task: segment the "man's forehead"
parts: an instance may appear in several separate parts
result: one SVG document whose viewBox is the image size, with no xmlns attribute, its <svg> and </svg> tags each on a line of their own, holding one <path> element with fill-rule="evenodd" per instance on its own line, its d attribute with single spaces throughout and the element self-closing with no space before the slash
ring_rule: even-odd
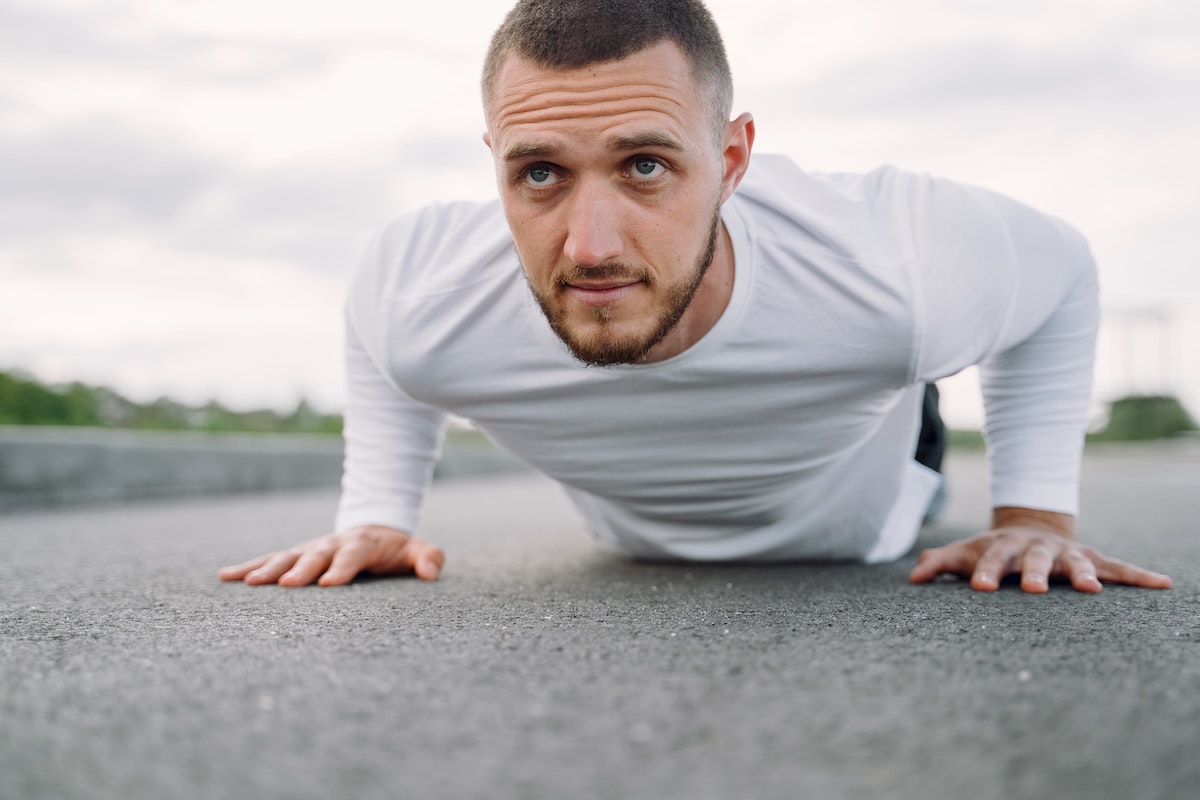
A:
<svg viewBox="0 0 1200 800">
<path fill-rule="evenodd" d="M 630 71 L 650 76 L 664 68 L 686 74 L 691 78 L 691 64 L 679 45 L 668 39 L 663 39 L 644 48 L 630 53 L 624 57 L 568 67 L 546 66 L 510 48 L 504 55 L 496 71 L 493 90 L 507 79 L 511 81 L 513 72 L 543 74 L 547 76 L 586 73 L 597 75 L 605 73 Z"/>
<path fill-rule="evenodd" d="M 507 56 L 498 74 L 486 113 L 493 136 L 519 130 L 524 141 L 541 129 L 551 130 L 575 123 L 599 129 L 611 124 L 606 143 L 619 148 L 633 137 L 660 137 L 664 146 L 682 146 L 679 135 L 705 118 L 705 105 L 692 78 L 690 66 L 676 45 L 667 41 L 624 59 L 567 70 L 545 68 L 514 54 Z"/>
</svg>

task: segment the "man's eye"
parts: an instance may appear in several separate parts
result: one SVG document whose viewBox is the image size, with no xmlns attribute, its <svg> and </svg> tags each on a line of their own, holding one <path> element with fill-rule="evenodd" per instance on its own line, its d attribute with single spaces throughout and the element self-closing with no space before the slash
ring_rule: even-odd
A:
<svg viewBox="0 0 1200 800">
<path fill-rule="evenodd" d="M 635 177 L 640 178 L 653 178 L 659 176 L 665 169 L 659 160 L 648 158 L 642 158 L 633 161 L 633 172 Z"/>
<path fill-rule="evenodd" d="M 557 175 L 548 167 L 536 166 L 527 170 L 525 174 L 525 180 L 528 185 L 537 188 L 541 188 L 553 185 L 558 182 Z"/>
</svg>

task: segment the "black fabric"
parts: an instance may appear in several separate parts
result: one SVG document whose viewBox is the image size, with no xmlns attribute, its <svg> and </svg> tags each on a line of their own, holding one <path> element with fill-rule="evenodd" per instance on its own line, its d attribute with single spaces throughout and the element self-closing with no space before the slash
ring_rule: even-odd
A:
<svg viewBox="0 0 1200 800">
<path fill-rule="evenodd" d="M 939 412 L 939 393 L 935 384 L 926 384 L 921 415 L 921 428 L 915 454 L 915 460 L 923 465 L 940 473 L 946 445 L 946 429 Z"/>
</svg>

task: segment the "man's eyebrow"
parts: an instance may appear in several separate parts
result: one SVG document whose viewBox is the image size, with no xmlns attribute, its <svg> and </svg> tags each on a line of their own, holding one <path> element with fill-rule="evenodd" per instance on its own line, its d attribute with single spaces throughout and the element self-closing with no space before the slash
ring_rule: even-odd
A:
<svg viewBox="0 0 1200 800">
<path fill-rule="evenodd" d="M 633 151 L 650 148 L 678 151 L 683 151 L 684 147 L 678 140 L 668 134 L 657 132 L 646 132 L 613 137 L 608 140 L 607 144 L 610 149 L 624 151 Z M 504 161 L 509 163 L 531 159 L 558 157 L 563 149 L 555 144 L 533 142 L 531 143 L 518 143 L 505 152 Z"/>
<path fill-rule="evenodd" d="M 504 159 L 507 162 L 521 161 L 531 158 L 542 158 L 553 157 L 561 153 L 561 148 L 547 143 L 518 143 L 505 152 Z"/>
<path fill-rule="evenodd" d="M 612 149 L 625 150 L 637 150 L 649 148 L 665 149 L 677 151 L 681 151 L 685 148 L 679 141 L 667 134 L 658 132 L 649 132 L 615 137 L 609 140 L 608 144 Z"/>
</svg>

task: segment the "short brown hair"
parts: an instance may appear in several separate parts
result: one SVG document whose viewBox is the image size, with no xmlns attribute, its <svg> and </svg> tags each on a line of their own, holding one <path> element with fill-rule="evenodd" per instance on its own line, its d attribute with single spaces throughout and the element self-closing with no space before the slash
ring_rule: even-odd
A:
<svg viewBox="0 0 1200 800">
<path fill-rule="evenodd" d="M 490 106 L 496 77 L 507 53 L 511 52 L 543 68 L 568 70 L 629 57 L 665 40 L 675 43 L 687 58 L 696 83 L 708 92 L 720 134 L 729 120 L 732 107 L 732 79 L 722 39 L 711 14 L 699 0 L 519 0 L 493 36 L 485 60 L 482 79 L 482 92 L 485 109 Z"/>
</svg>

